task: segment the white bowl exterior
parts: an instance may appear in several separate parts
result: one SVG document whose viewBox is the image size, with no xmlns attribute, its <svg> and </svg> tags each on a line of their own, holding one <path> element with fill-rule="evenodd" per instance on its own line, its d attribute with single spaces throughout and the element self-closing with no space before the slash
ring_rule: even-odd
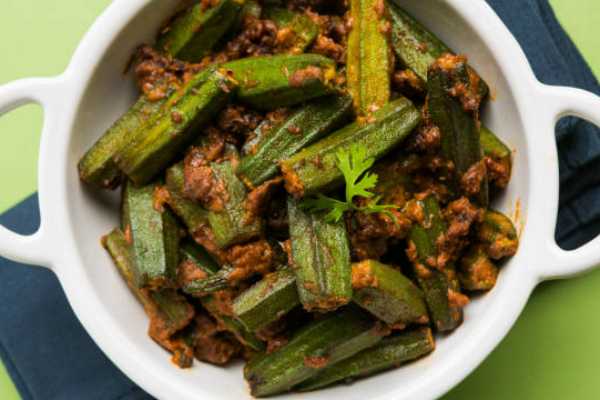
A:
<svg viewBox="0 0 600 400">
<path fill-rule="evenodd" d="M 237 399 L 250 398 L 239 367 L 223 369 L 199 363 L 189 371 L 178 370 L 170 364 L 168 355 L 147 337 L 147 320 L 140 306 L 125 286 L 99 242 L 99 237 L 117 225 L 117 194 L 102 197 L 85 189 L 79 182 L 75 166 L 80 156 L 135 99 L 135 89 L 129 76 L 122 76 L 123 68 L 136 46 L 152 39 L 157 27 L 177 4 L 177 0 L 115 0 L 86 36 L 66 73 L 57 79 L 53 102 L 48 101 L 47 115 L 52 114 L 54 131 L 43 135 L 40 158 L 40 203 L 49 257 L 74 310 L 91 336 L 118 367 L 150 393 L 161 399 Z M 522 52 L 511 35 L 483 0 L 423 0 L 419 1 L 397 0 L 456 49 L 468 55 L 471 62 L 491 86 L 495 99 L 485 112 L 486 123 L 516 150 L 514 174 L 510 187 L 496 206 L 511 215 L 519 208 L 522 232 L 520 252 L 504 266 L 496 289 L 467 306 L 464 324 L 453 334 L 438 340 L 438 348 L 431 356 L 402 368 L 357 383 L 301 395 L 307 399 L 327 399 L 333 396 L 349 400 L 376 399 L 428 399 L 440 396 L 470 373 L 501 340 L 513 324 L 541 276 L 553 236 L 558 196 L 558 168 L 553 132 L 556 117 L 545 110 L 542 86 L 536 81 Z M 536 204 L 536 213 L 528 213 L 530 204 Z"/>
</svg>

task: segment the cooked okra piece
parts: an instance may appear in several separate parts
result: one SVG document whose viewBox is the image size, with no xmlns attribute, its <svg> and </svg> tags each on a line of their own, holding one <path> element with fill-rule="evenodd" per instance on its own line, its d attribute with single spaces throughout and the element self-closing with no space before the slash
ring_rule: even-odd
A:
<svg viewBox="0 0 600 400">
<path fill-rule="evenodd" d="M 228 160 L 220 163 L 212 163 L 211 168 L 216 181 L 222 182 L 227 194 L 225 203 L 222 211 L 209 211 L 208 216 L 208 220 L 218 246 L 224 248 L 253 239 L 261 235 L 263 230 L 263 221 L 259 218 L 253 218 L 250 222 L 247 215 L 245 205 L 248 193 L 245 184 L 236 176 L 232 162 Z"/>
<path fill-rule="evenodd" d="M 443 42 L 411 16 L 392 1 L 386 0 L 386 3 L 392 24 L 392 46 L 401 64 L 411 69 L 422 81 L 427 82 L 427 76 L 429 67 L 440 57 L 446 53 L 452 53 L 451 49 L 446 46 Z"/>
<path fill-rule="evenodd" d="M 277 320 L 299 305 L 300 303 L 297 291 L 295 274 L 291 271 L 287 269 L 283 269 L 267 276 L 263 279 L 237 297 L 233 304 L 233 311 L 237 319 L 240 320 L 247 329 L 254 332 L 259 331 L 271 323 Z"/>
<path fill-rule="evenodd" d="M 136 269 L 132 247 L 124 233 L 120 229 L 116 229 L 103 238 L 103 244 L 111 256 L 120 273 L 131 290 L 142 304 L 151 321 L 150 328 L 150 335 L 163 346 L 169 348 L 169 341 L 174 334 L 187 326 L 191 321 L 194 315 L 194 309 L 184 298 L 174 290 L 168 289 L 153 291 L 146 289 L 140 289 L 135 282 L 136 276 Z"/>
<path fill-rule="evenodd" d="M 308 104 L 296 110 L 282 123 L 270 128 L 266 134 L 260 134 L 265 129 L 264 125 L 259 127 L 259 139 L 253 145 L 248 154 L 241 159 L 237 172 L 240 177 L 250 186 L 258 186 L 278 174 L 278 162 L 294 155 L 303 148 L 320 139 L 349 120 L 352 114 L 352 100 L 348 97 L 335 96 L 322 98 Z"/>
<path fill-rule="evenodd" d="M 501 139 L 488 128 L 483 125 L 480 130 L 480 140 L 482 149 L 485 155 L 493 159 L 506 164 L 509 166 L 509 171 L 512 163 L 512 151 Z"/>
<path fill-rule="evenodd" d="M 115 158 L 120 169 L 127 174 L 129 178 L 137 184 L 145 184 L 166 168 L 173 159 L 195 138 L 197 128 L 212 118 L 229 99 L 236 87 L 235 81 L 220 72 L 213 72 L 206 80 L 205 73 L 200 73 L 170 98 L 161 114 L 151 125 L 131 139 L 131 143 L 121 150 Z"/>
<path fill-rule="evenodd" d="M 258 109 L 269 110 L 297 105 L 316 98 L 332 93 L 334 89 L 334 81 L 337 74 L 334 61 L 322 56 L 314 54 L 305 54 L 301 55 L 281 55 L 246 58 L 223 64 L 222 69 L 231 75 L 239 83 L 238 99 Z"/>
<path fill-rule="evenodd" d="M 484 217 L 483 223 L 479 225 L 477 232 L 477 236 L 479 240 L 485 247 L 487 253 L 492 259 L 497 260 L 507 257 L 513 256 L 516 252 L 518 248 L 519 242 L 517 231 L 512 221 L 505 215 L 497 211 L 490 210 L 486 210 Z"/>
<path fill-rule="evenodd" d="M 131 139 L 159 111 L 166 101 L 162 100 L 153 102 L 150 101 L 143 95 L 85 154 L 78 164 L 79 173 L 81 180 L 88 184 L 105 189 L 114 189 L 121 183 L 122 177 L 122 173 L 114 161 L 113 158 L 122 148 L 128 144 Z"/>
<path fill-rule="evenodd" d="M 102 245 L 110 255 L 119 272 L 130 289 L 136 296 L 144 306 L 149 300 L 145 294 L 136 286 L 134 272 L 135 270 L 131 245 L 122 230 L 117 228 L 102 238 Z"/>
<path fill-rule="evenodd" d="M 412 70 L 421 81 L 427 82 L 428 69 L 438 58 L 447 53 L 453 54 L 452 50 L 438 38 L 406 12 L 391 1 L 387 0 L 387 3 L 392 22 L 392 41 L 393 47 L 401 63 Z M 481 144 L 485 154 L 508 168 L 508 176 L 510 176 L 511 164 L 511 151 L 487 127 L 481 126 Z M 489 87 L 483 79 L 479 78 L 479 82 L 477 90 L 483 100 L 488 95 Z M 474 73 L 473 69 L 469 67 L 470 71 Z"/>
<path fill-rule="evenodd" d="M 208 213 L 201 205 L 194 201 L 187 199 L 184 195 L 184 180 L 183 163 L 178 163 L 166 171 L 166 190 L 169 192 L 166 198 L 166 202 L 173 211 L 181 220 L 185 225 L 192 236 L 208 225 Z"/>
<path fill-rule="evenodd" d="M 458 271 L 458 276 L 462 288 L 468 291 L 486 291 L 490 290 L 495 286 L 499 272 L 498 268 L 490 259 L 483 246 L 479 245 L 473 245 L 460 260 Z"/>
<path fill-rule="evenodd" d="M 355 107 L 359 115 L 369 115 L 386 104 L 390 97 L 390 77 L 392 66 L 392 58 L 389 47 L 386 32 L 389 22 L 386 16 L 385 7 L 383 0 L 350 0 L 350 15 L 352 26 L 348 39 L 346 72 L 348 89 L 354 100 Z"/>
<path fill-rule="evenodd" d="M 225 265 L 219 271 L 204 278 L 191 281 L 186 283 L 181 289 L 186 293 L 195 296 L 200 297 L 208 295 L 218 291 L 227 289 L 230 285 L 230 276 L 234 271 L 233 267 Z"/>
<path fill-rule="evenodd" d="M 221 268 L 211 255 L 202 247 L 190 241 L 186 240 L 180 245 L 180 252 L 181 266 L 185 263 L 190 263 L 195 268 L 201 271 L 198 275 L 203 275 L 207 277 L 212 276 L 220 271 Z"/>
<path fill-rule="evenodd" d="M 313 20 L 307 15 L 303 13 L 296 13 L 285 8 L 269 6 L 265 8 L 263 12 L 264 18 L 273 21 L 279 30 L 278 36 L 282 39 L 278 39 L 278 45 L 286 49 L 288 54 L 301 54 L 313 43 L 319 33 L 319 28 Z"/>
<path fill-rule="evenodd" d="M 205 309 L 243 344 L 257 351 L 262 351 L 264 348 L 264 343 L 259 340 L 251 331 L 230 315 L 224 312 L 213 296 L 207 294 L 199 300 Z M 180 268 L 198 269 L 197 275 L 206 279 L 210 279 L 219 273 L 219 267 L 209 254 L 203 249 L 194 243 L 188 242 L 181 246 L 181 255 L 182 263 Z M 186 291 L 186 285 L 182 288 Z M 222 288 L 222 290 L 226 289 L 227 287 Z"/>
<path fill-rule="evenodd" d="M 88 151 L 80 161 L 78 166 L 80 177 L 86 183 L 105 189 L 112 189 L 117 187 L 121 181 L 122 174 L 115 160 L 119 153 L 131 143 L 132 139 L 142 135 L 170 106 L 179 102 L 182 94 L 172 85 L 167 93 L 165 98 L 157 101 L 149 101 L 143 94 L 138 100 Z M 209 68 L 199 73 L 193 80 L 195 85 L 199 85 L 206 81 L 215 69 Z"/>
<path fill-rule="evenodd" d="M 392 26 L 391 35 L 392 46 L 401 64 L 411 69 L 423 82 L 427 82 L 428 78 L 428 70 L 433 63 L 440 57 L 445 54 L 454 54 L 450 48 L 414 18 L 402 9 L 391 0 L 385 0 L 391 20 Z M 468 67 L 469 71 L 475 75 L 479 83 L 477 90 L 482 99 L 486 98 L 489 92 L 489 88 L 485 81 L 470 67 Z"/>
<path fill-rule="evenodd" d="M 210 53 L 213 48 L 228 31 L 234 27 L 243 4 L 243 0 L 220 0 L 214 5 L 208 8 L 203 2 L 197 3 L 183 13 L 164 29 L 157 41 L 156 48 L 180 60 L 191 62 L 197 62 Z"/>
<path fill-rule="evenodd" d="M 454 164 L 454 190 L 476 200 L 479 206 L 486 207 L 489 201 L 487 171 L 483 156 L 480 139 L 478 115 L 478 104 L 476 110 L 465 110 L 466 106 L 472 107 L 469 102 L 473 101 L 477 104 L 476 95 L 472 91 L 471 78 L 463 59 L 453 56 L 444 56 L 430 67 L 428 77 L 428 109 L 431 119 L 440 129 L 442 141 L 442 154 Z M 462 85 L 465 89 L 460 98 L 453 95 L 456 85 Z"/>
<path fill-rule="evenodd" d="M 399 324 L 406 325 L 413 323 L 426 323 L 428 319 L 427 310 L 422 291 L 398 270 L 373 260 L 367 260 L 362 262 L 354 264 L 352 268 L 352 277 L 354 292 L 353 301 L 360 306 L 374 315 L 381 320 L 391 325 Z"/>
<path fill-rule="evenodd" d="M 152 307 L 150 311 L 146 310 L 150 318 L 150 336 L 161 344 L 167 340 L 171 339 L 173 335 L 188 326 L 195 314 L 193 306 L 186 300 L 186 298 L 173 289 L 162 289 L 164 290 L 151 291 L 147 294 L 151 300 Z M 164 347 L 170 348 L 168 344 Z"/>
<path fill-rule="evenodd" d="M 224 313 L 221 308 L 216 302 L 213 296 L 209 296 L 201 299 L 201 302 L 204 308 L 218 321 L 222 324 L 225 329 L 234 335 L 239 342 L 255 351 L 265 351 L 265 343 L 258 339 L 254 333 L 239 321 L 233 317 Z"/>
<path fill-rule="evenodd" d="M 410 231 L 409 238 L 414 254 L 410 254 L 412 259 L 415 276 L 419 285 L 423 291 L 432 321 L 437 330 L 441 332 L 454 330 L 462 321 L 462 309 L 451 304 L 449 297 L 451 290 L 458 291 L 458 287 L 452 280 L 454 265 L 444 265 L 444 272 L 436 267 L 438 255 L 437 245 L 439 237 L 448 229 L 443 219 L 438 202 L 434 196 L 431 195 L 417 203 L 423 208 L 424 218 L 422 223 L 414 224 Z"/>
<path fill-rule="evenodd" d="M 480 140 L 482 149 L 485 156 L 491 158 L 501 169 L 498 174 L 498 178 L 494 180 L 494 174 L 491 174 L 490 178 L 490 182 L 500 189 L 502 189 L 508 186 L 512 170 L 512 152 L 510 148 L 488 128 L 482 125 L 480 129 Z"/>
<path fill-rule="evenodd" d="M 353 265 L 354 302 L 383 321 L 391 325 L 399 324 L 424 323 L 428 321 L 427 310 L 422 292 L 409 280 L 398 271 L 390 267 L 374 261 L 366 261 Z M 268 276 L 238 297 L 234 303 L 234 313 L 250 330 L 255 331 L 259 330 L 301 304 L 296 287 L 295 274 L 285 269 Z"/>
<path fill-rule="evenodd" d="M 337 363 L 326 369 L 316 376 L 298 385 L 295 389 L 302 391 L 310 391 L 325 387 L 335 383 L 342 382 L 348 383 L 355 380 L 373 375 L 380 372 L 396 368 L 406 363 L 422 357 L 432 352 L 435 348 L 435 342 L 430 328 L 421 328 L 403 333 L 398 335 L 386 338 L 373 347 L 365 350 L 347 359 Z"/>
<path fill-rule="evenodd" d="M 324 220 L 324 216 L 306 212 L 301 209 L 297 201 L 290 198 L 288 202 L 288 213 L 293 263 L 293 268 L 296 276 L 298 293 L 301 301 L 305 309 L 311 311 L 330 311 L 350 302 L 352 295 L 352 283 L 349 242 L 344 222 L 330 223 Z"/>
<path fill-rule="evenodd" d="M 122 225 L 124 230 L 131 239 L 133 252 L 134 281 L 137 287 L 161 287 L 171 285 L 175 277 L 179 259 L 180 228 L 173 214 L 167 209 L 160 210 L 155 208 L 155 185 L 149 185 L 142 187 L 137 187 L 130 182 L 125 185 L 123 193 Z"/>
<path fill-rule="evenodd" d="M 317 374 L 326 367 L 337 363 L 358 353 L 362 350 L 371 347 L 379 342 L 387 332 L 367 314 L 358 309 L 348 308 L 310 323 L 294 335 L 288 344 L 273 353 L 258 355 L 247 364 L 244 370 L 244 375 L 251 388 L 252 396 L 263 397 L 284 392 L 289 390 L 296 385 Z"/>
<path fill-rule="evenodd" d="M 194 350 L 192 333 L 190 328 L 186 328 L 183 332 L 179 333 L 175 339 L 170 341 L 169 347 L 171 347 L 172 357 L 171 362 L 182 369 L 192 368 L 194 361 Z"/>
<path fill-rule="evenodd" d="M 295 197 L 299 198 L 331 189 L 343 183 L 343 175 L 337 166 L 337 154 L 341 151 L 348 151 L 351 146 L 356 145 L 363 146 L 367 151 L 366 156 L 370 158 L 380 158 L 406 138 L 418 124 L 420 120 L 420 113 L 408 99 L 400 98 L 389 103 L 373 114 L 366 123 L 359 121 L 347 126 L 323 139 L 304 149 L 295 155 L 281 162 L 280 166 L 286 182 L 286 190 Z"/>
</svg>

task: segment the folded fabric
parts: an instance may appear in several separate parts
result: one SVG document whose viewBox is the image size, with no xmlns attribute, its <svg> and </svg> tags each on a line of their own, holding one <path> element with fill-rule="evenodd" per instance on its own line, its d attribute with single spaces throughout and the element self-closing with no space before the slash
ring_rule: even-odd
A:
<svg viewBox="0 0 600 400">
<path fill-rule="evenodd" d="M 0 355 L 24 400 L 69 400 L 73 399 L 124 400 L 151 399 L 140 389 L 111 364 L 89 337 L 73 314 L 55 277 L 49 270 L 29 268 L 0 258 Z M 573 118 L 561 120 L 557 127 L 560 155 L 561 201 L 557 238 L 563 247 L 574 248 L 590 239 L 600 231 L 600 187 L 595 187 L 600 177 L 595 171 L 600 167 L 600 131 L 591 125 Z M 573 86 L 600 93 L 600 87 L 584 60 L 557 21 L 547 0 L 521 0 L 516 8 L 514 0 L 487 0 L 515 35 L 524 49 L 539 79 L 548 84 Z M 0 217 L 0 224 L 25 234 L 33 232 L 40 222 L 36 196 L 32 196 L 12 210 Z"/>
<path fill-rule="evenodd" d="M 152 398 L 134 384 L 111 363 L 95 344 L 74 315 L 55 275 L 49 270 L 30 267 L 0 259 L 0 355 L 23 400 L 144 400 Z M 33 234 L 39 225 L 39 210 L 36 194 L 0 217 L 0 224 L 22 234 Z"/>
</svg>

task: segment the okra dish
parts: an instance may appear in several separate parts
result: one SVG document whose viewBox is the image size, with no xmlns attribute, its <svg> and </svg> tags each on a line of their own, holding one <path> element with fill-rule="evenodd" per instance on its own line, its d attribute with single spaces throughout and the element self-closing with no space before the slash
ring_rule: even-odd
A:
<svg viewBox="0 0 600 400">
<path fill-rule="evenodd" d="M 172 363 L 181 368 L 191 368 L 194 359 L 218 365 L 245 359 L 244 375 L 255 398 L 291 391 L 308 391 L 361 378 L 425 357 L 435 349 L 435 336 L 445 335 L 460 327 L 469 299 L 494 288 L 502 262 L 516 253 L 519 238 L 511 219 L 490 207 L 490 202 L 509 185 L 513 152 L 481 122 L 481 112 L 489 97 L 489 87 L 464 55 L 457 54 L 394 2 L 381 0 L 199 0 L 183 3 L 175 16 L 166 16 L 155 44 L 139 46 L 130 64 L 140 91 L 138 101 L 85 153 L 78 166 L 82 182 L 98 189 L 122 189 L 121 224 L 101 241 L 149 319 L 149 336 L 172 355 Z"/>
</svg>

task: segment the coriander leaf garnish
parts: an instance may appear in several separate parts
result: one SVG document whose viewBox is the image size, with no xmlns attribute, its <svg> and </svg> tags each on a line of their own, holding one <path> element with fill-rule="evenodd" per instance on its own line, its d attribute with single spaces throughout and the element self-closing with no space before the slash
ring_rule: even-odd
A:
<svg viewBox="0 0 600 400">
<path fill-rule="evenodd" d="M 375 162 L 375 158 L 367 157 L 367 149 L 362 145 L 354 144 L 347 150 L 341 149 L 336 153 L 337 159 L 336 165 L 342 173 L 345 179 L 346 188 L 345 192 L 346 200 L 342 201 L 320 194 L 315 197 L 306 199 L 301 203 L 301 207 L 310 212 L 327 212 L 325 219 L 329 222 L 339 222 L 342 218 L 345 212 L 353 210 L 369 214 L 376 213 L 383 213 L 389 216 L 395 221 L 395 217 L 390 210 L 398 208 L 393 205 L 384 205 L 378 204 L 381 198 L 379 195 L 377 198 L 371 190 L 376 187 L 378 180 L 378 175 L 367 171 L 372 167 Z M 356 206 L 353 201 L 356 196 L 371 199 L 367 206 L 361 207 Z"/>
</svg>

